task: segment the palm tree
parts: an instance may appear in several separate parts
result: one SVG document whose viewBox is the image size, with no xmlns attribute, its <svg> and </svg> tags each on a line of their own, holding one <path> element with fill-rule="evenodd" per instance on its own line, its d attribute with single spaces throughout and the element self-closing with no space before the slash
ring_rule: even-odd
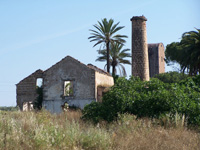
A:
<svg viewBox="0 0 200 150">
<path fill-rule="evenodd" d="M 109 61 L 112 67 L 112 75 L 115 76 L 117 72 L 116 66 L 117 67 L 119 68 L 120 75 L 126 76 L 126 74 L 125 67 L 121 64 L 129 64 L 130 66 L 131 62 L 130 61 L 125 59 L 125 58 L 130 57 L 131 57 L 131 54 L 127 52 L 131 50 L 129 49 L 121 49 L 123 48 L 123 44 L 122 44 L 115 42 L 114 43 L 110 45 L 110 54 Z M 96 60 L 96 61 L 100 61 L 102 62 L 107 60 L 107 50 L 105 49 L 103 50 L 98 50 L 98 51 L 101 56 L 99 56 Z M 106 64 L 105 66 L 107 66 Z"/>
<path fill-rule="evenodd" d="M 200 29 L 195 29 L 198 31 L 194 31 L 186 32 L 182 35 L 182 39 L 180 43 L 180 44 L 184 51 L 186 57 L 184 57 L 183 62 L 185 62 L 185 64 L 189 64 L 189 70 L 190 70 L 189 74 L 192 75 L 196 75 L 200 70 Z"/>
<path fill-rule="evenodd" d="M 107 57 L 106 55 L 107 61 L 107 72 L 110 73 L 110 69 L 109 56 L 110 52 L 109 51 L 110 44 L 114 42 L 121 43 L 121 44 L 126 42 L 125 41 L 123 38 L 127 38 L 127 36 L 125 35 L 116 34 L 117 30 L 118 31 L 125 27 L 123 26 L 118 26 L 119 22 L 115 24 L 113 19 L 110 19 L 108 22 L 106 18 L 104 18 L 100 23 L 98 20 L 98 24 L 92 25 L 95 27 L 97 31 L 93 30 L 89 30 L 91 31 L 91 36 L 87 39 L 91 39 L 90 42 L 96 41 L 94 42 L 96 42 L 93 47 L 94 47 L 99 44 L 104 44 L 105 47 L 106 45 Z"/>
<path fill-rule="evenodd" d="M 183 72 L 184 73 L 187 68 L 189 75 L 195 75 L 199 73 L 200 73 L 200 29 L 195 29 L 198 31 L 192 31 L 183 33 L 182 38 L 180 42 L 174 42 L 168 45 L 167 45 L 165 53 L 166 59 L 168 61 L 165 61 L 169 64 L 170 61 L 173 61 L 179 63 Z"/>
</svg>

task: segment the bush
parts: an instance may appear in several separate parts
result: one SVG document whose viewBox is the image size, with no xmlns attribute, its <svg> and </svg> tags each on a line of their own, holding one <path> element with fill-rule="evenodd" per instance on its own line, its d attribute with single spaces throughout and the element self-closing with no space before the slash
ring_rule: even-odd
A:
<svg viewBox="0 0 200 150">
<path fill-rule="evenodd" d="M 36 90 L 36 92 L 38 95 L 33 103 L 33 108 L 36 110 L 41 110 L 42 109 L 43 95 L 43 88 L 41 87 L 37 87 Z"/>
<path fill-rule="evenodd" d="M 8 107 L 4 106 L 6 107 L 0 107 L 0 110 L 5 111 L 18 111 L 20 109 L 16 106 L 17 107 L 12 106 Z"/>
<path fill-rule="evenodd" d="M 43 150 L 47 149 L 52 150 L 92 150 L 125 150 L 129 149 L 139 150 L 143 149 L 148 150 L 168 150 L 179 149 L 194 150 L 200 149 L 200 134 L 198 130 L 189 130 L 181 126 L 171 126 L 169 121 L 167 122 L 167 128 L 160 127 L 158 119 L 151 120 L 147 118 L 137 119 L 134 115 L 124 114 L 118 116 L 118 120 L 108 124 L 104 122 L 99 123 L 98 125 L 94 125 L 87 122 L 83 122 L 80 118 L 81 114 L 80 111 L 68 111 L 67 113 L 55 114 L 51 114 L 45 110 L 42 110 L 36 113 L 34 112 L 29 112 L 15 111 L 11 112 L 7 111 L 0 111 L 0 150 Z M 163 119 L 163 123 L 166 123 Z"/>
<path fill-rule="evenodd" d="M 177 83 L 165 83 L 155 78 L 148 82 L 144 82 L 137 78 L 132 77 L 128 80 L 125 78 L 119 78 L 116 83 L 111 89 L 110 91 L 105 94 L 103 98 L 102 103 L 93 103 L 87 106 L 83 111 L 83 118 L 86 119 L 91 120 L 96 123 L 97 122 L 103 120 L 110 122 L 117 119 L 118 114 L 128 113 L 136 115 L 139 118 L 143 117 L 158 118 L 167 114 L 170 114 L 172 118 L 177 114 L 185 115 L 189 125 L 190 124 L 200 125 L 200 93 L 199 82 L 194 82 L 199 80 L 199 76 L 195 77 L 191 77 Z"/>
<path fill-rule="evenodd" d="M 154 78 L 156 78 L 160 80 L 165 83 L 177 83 L 181 81 L 182 80 L 187 79 L 185 78 L 190 77 L 186 74 L 180 73 L 173 71 L 175 72 L 168 72 L 160 74 L 155 75 Z"/>
</svg>

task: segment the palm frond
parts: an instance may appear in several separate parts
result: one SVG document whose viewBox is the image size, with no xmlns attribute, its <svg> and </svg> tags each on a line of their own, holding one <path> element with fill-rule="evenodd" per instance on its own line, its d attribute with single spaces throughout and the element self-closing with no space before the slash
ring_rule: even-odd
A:
<svg viewBox="0 0 200 150">
<path fill-rule="evenodd" d="M 123 76 L 127 76 L 125 68 L 123 65 L 119 64 L 119 66 L 120 66 L 122 70 L 122 74 Z"/>
<path fill-rule="evenodd" d="M 106 20 L 108 19 L 104 18 L 96 24 L 92 26 L 96 29 L 94 30 L 88 30 L 91 32 L 91 36 L 87 39 L 90 39 L 90 42 L 96 42 L 93 47 L 97 46 L 95 45 L 103 44 L 103 42 L 105 47 L 106 45 L 106 51 L 98 51 L 98 52 L 100 55 L 101 56 L 97 58 L 96 61 L 103 61 L 103 59 L 107 59 L 107 70 L 109 73 L 110 63 L 114 60 L 118 59 L 120 51 L 123 46 L 124 45 L 116 45 L 116 47 L 110 46 L 114 43 L 118 43 L 122 44 L 126 42 L 126 41 L 123 39 L 128 37 L 127 36 L 118 34 L 115 33 L 124 28 L 124 26 L 118 26 L 119 24 L 119 22 L 115 24 L 113 19 Z M 121 55 L 121 57 L 130 56 L 127 54 L 123 54 L 125 55 Z M 107 50 L 109 53 L 109 55 L 107 55 Z M 115 49 L 115 51 L 110 50 L 112 49 Z"/>
<path fill-rule="evenodd" d="M 116 24 L 112 26 L 110 33 L 111 35 L 115 33 L 116 32 L 114 32 L 119 23 L 120 22 L 116 23 Z"/>
<path fill-rule="evenodd" d="M 120 30 L 124 28 L 124 26 L 119 26 L 121 27 L 116 27 L 112 30 L 111 34 L 113 34 Z"/>
<path fill-rule="evenodd" d="M 101 40 L 97 40 L 99 41 L 95 44 L 94 44 L 93 48 L 94 47 L 99 44 L 105 41 Z M 91 41 L 92 41 L 92 40 L 91 39 Z"/>
</svg>

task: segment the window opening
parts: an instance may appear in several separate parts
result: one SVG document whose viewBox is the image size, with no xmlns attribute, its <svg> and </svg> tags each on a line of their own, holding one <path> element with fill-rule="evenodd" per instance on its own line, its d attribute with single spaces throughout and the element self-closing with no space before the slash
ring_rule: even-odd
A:
<svg viewBox="0 0 200 150">
<path fill-rule="evenodd" d="M 37 87 L 41 88 L 43 84 L 43 78 L 37 78 L 36 83 L 36 87 Z"/>
<path fill-rule="evenodd" d="M 64 81 L 64 96 L 73 96 L 73 81 Z"/>
</svg>

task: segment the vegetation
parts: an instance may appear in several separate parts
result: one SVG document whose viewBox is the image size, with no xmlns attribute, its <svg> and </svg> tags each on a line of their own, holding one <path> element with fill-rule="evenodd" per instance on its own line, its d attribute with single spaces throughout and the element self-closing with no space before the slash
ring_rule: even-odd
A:
<svg viewBox="0 0 200 150">
<path fill-rule="evenodd" d="M 190 77 L 186 74 L 180 73 L 173 71 L 175 72 L 168 72 L 160 74 L 155 75 L 154 78 L 156 78 L 160 80 L 165 83 L 177 83 L 181 81 L 182 80 L 187 79 L 185 78 Z"/>
<path fill-rule="evenodd" d="M 131 57 L 131 54 L 127 52 L 131 50 L 129 49 L 121 49 L 123 48 L 123 44 L 120 44 L 116 42 L 114 42 L 114 43 L 110 45 L 110 59 L 109 61 L 112 67 L 112 76 L 115 76 L 117 72 L 116 66 L 117 68 L 118 66 L 120 75 L 125 76 L 126 76 L 126 72 L 125 67 L 121 64 L 129 64 L 130 66 L 131 62 L 130 61 L 125 59 L 125 58 L 130 57 Z M 101 56 L 100 56 L 95 60 L 98 61 L 106 61 L 107 59 L 107 50 L 105 49 L 103 50 L 98 50 L 98 51 Z"/>
<path fill-rule="evenodd" d="M 123 26 L 118 26 L 119 24 L 119 22 L 115 24 L 113 19 L 107 20 L 105 17 L 100 23 L 98 20 L 98 24 L 95 24 L 94 26 L 96 30 L 90 30 L 91 32 L 91 36 L 87 39 L 91 39 L 90 42 L 96 41 L 95 42 L 94 48 L 96 45 L 102 44 L 106 47 L 107 55 L 107 72 L 111 73 L 110 72 L 110 64 L 109 62 L 110 58 L 109 53 L 110 55 L 110 45 L 111 45 L 115 42 L 122 44 L 126 41 L 123 39 L 128 37 L 125 35 L 116 34 L 117 32 L 123 28 L 125 27 Z"/>
<path fill-rule="evenodd" d="M 169 118 L 173 119 L 178 115 L 186 119 L 183 121 L 190 125 L 196 125 L 200 126 L 200 75 L 195 77 L 191 77 L 176 83 L 167 84 L 157 79 L 153 79 L 148 82 L 144 82 L 137 78 L 132 77 L 128 80 L 125 78 L 119 78 L 115 84 L 110 91 L 106 93 L 103 97 L 102 103 L 92 103 L 84 108 L 83 113 L 83 119 L 91 120 L 95 123 L 102 121 L 112 122 L 113 120 L 117 120 L 119 114 L 127 113 L 136 115 L 139 118 L 143 117 L 156 118 Z"/>
<path fill-rule="evenodd" d="M 38 86 L 36 89 L 36 92 L 38 95 L 36 99 L 33 103 L 33 108 L 36 110 L 41 110 L 42 109 L 43 95 L 43 88 Z"/>
<path fill-rule="evenodd" d="M 168 45 L 167 45 L 165 53 L 166 58 L 166 62 L 169 64 L 172 60 L 172 62 L 176 62 L 180 64 L 182 72 L 184 73 L 187 69 L 187 71 L 189 74 L 190 75 L 196 75 L 200 73 L 200 29 L 195 29 L 198 31 L 192 31 L 184 33 L 180 42 L 174 42 Z"/>
<path fill-rule="evenodd" d="M 16 111 L 20 109 L 18 107 L 14 107 L 12 106 L 8 107 L 4 106 L 6 107 L 0 107 L 0 111 Z"/>
<path fill-rule="evenodd" d="M 69 109 L 65 112 L 60 114 L 51 114 L 45 110 L 29 112 L 12 111 L 0 111 L 0 149 L 14 149 L 18 150 L 25 149 L 44 149 L 91 150 L 122 150 L 133 149 L 138 150 L 142 149 L 149 150 L 187 149 L 194 150 L 200 148 L 200 75 L 195 77 L 186 77 L 176 73 L 168 73 L 165 75 L 161 75 L 161 80 L 155 78 L 148 82 L 144 82 L 137 78 L 133 78 L 127 79 L 123 77 L 116 78 L 116 82 L 110 91 L 105 94 L 102 103 L 92 103 L 86 106 L 82 114 L 80 110 Z M 171 81 L 171 76 L 178 77 Z"/>
<path fill-rule="evenodd" d="M 82 150 L 80 149 L 89 150 L 123 150 L 132 149 L 139 150 L 143 149 L 148 150 L 155 150 L 184 149 L 188 149 L 192 150 L 199 149 L 200 145 L 200 135 L 197 131 L 188 129 L 181 126 L 162 127 L 158 120 L 138 119 L 135 116 L 126 114 L 120 115 L 118 121 L 108 124 L 104 122 L 94 125 L 80 120 L 81 115 L 80 111 L 75 111 L 64 113 L 57 115 L 53 115 L 45 111 L 37 112 L 39 113 L 31 112 L 8 112 L 0 111 L 0 149 L 9 149 L 24 150 L 28 149 L 32 150 L 39 149 L 51 149 Z"/>
<path fill-rule="evenodd" d="M 64 96 L 73 96 L 73 87 L 71 86 L 73 86 L 71 81 L 66 81 L 66 83 L 64 84 L 66 84 L 64 88 Z"/>
</svg>

